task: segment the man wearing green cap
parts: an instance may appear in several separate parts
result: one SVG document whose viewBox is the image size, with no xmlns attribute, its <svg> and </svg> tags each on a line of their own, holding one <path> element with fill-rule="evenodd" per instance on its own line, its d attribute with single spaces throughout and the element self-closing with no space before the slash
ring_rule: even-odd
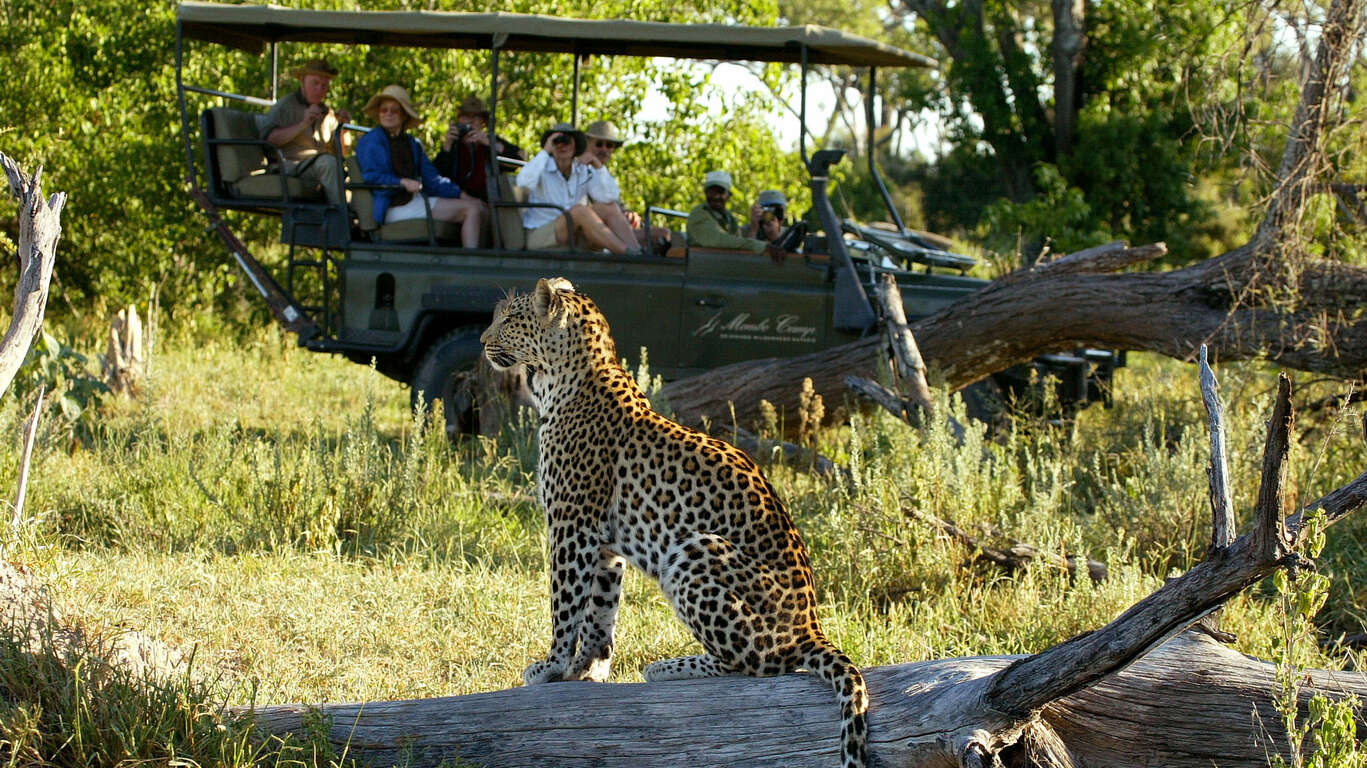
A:
<svg viewBox="0 0 1367 768">
<path fill-rule="evenodd" d="M 756 254 L 765 253 L 776 263 L 782 263 L 785 255 L 780 248 L 763 240 L 741 235 L 741 222 L 725 207 L 731 196 L 732 179 L 730 174 L 722 169 L 706 172 L 703 183 L 706 202 L 699 204 L 690 213 L 687 225 L 687 234 L 690 245 L 699 247 L 749 251 Z"/>
<path fill-rule="evenodd" d="M 350 122 L 352 116 L 345 110 L 333 111 L 324 102 L 332 80 L 339 72 L 325 60 L 315 59 L 306 62 L 291 73 L 300 81 L 300 89 L 278 100 L 269 113 L 261 134 L 262 139 L 280 149 L 285 161 L 283 172 L 321 187 L 330 203 L 340 203 L 340 163 L 331 143 L 342 123 Z"/>
</svg>

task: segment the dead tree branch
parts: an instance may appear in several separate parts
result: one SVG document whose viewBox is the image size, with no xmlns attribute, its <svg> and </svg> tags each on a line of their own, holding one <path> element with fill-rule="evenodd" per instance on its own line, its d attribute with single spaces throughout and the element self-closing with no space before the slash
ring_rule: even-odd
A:
<svg viewBox="0 0 1367 768">
<path fill-rule="evenodd" d="M 49 286 L 55 261 L 56 245 L 61 233 L 60 214 L 66 200 L 66 193 L 56 193 L 47 199 L 43 198 L 41 186 L 41 168 L 31 176 L 26 176 L 14 160 L 0 152 L 0 161 L 8 180 L 10 192 L 19 202 L 19 231 L 18 252 L 20 272 L 10 325 L 0 344 L 0 393 L 7 391 L 42 323 Z"/>
</svg>

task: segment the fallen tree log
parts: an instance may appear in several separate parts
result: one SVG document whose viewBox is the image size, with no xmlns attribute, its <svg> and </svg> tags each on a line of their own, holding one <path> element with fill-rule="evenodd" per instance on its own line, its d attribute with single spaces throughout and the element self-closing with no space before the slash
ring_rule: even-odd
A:
<svg viewBox="0 0 1367 768">
<path fill-rule="evenodd" d="M 1322 148 L 1331 123 L 1344 111 L 1332 108 L 1364 30 L 1363 0 L 1337 0 L 1330 9 L 1289 130 L 1272 197 L 1256 233 L 1248 243 L 1222 255 L 1179 270 L 1133 274 L 1117 272 L 1167 253 L 1163 243 L 1133 247 L 1112 243 L 1017 271 L 935 314 L 918 319 L 910 325 L 925 363 L 954 391 L 1035 356 L 1089 347 L 1155 352 L 1188 361 L 1201 344 L 1208 345 L 1215 360 L 1267 359 L 1286 367 L 1347 378 L 1363 378 L 1367 364 L 1367 269 L 1306 255 L 1298 225 L 1312 195 L 1333 193 L 1316 180 L 1328 165 Z M 815 389 L 832 406 L 846 400 L 845 377 L 876 378 L 881 337 L 874 333 L 858 341 L 805 356 L 739 363 L 666 385 L 663 393 L 682 422 L 731 421 L 733 410 L 738 424 L 752 424 L 760 398 L 789 413 L 795 412 L 797 382 L 811 377 Z"/>
<path fill-rule="evenodd" d="M 532 766 L 616 768 L 744 766 L 753 767 L 827 768 L 837 763 L 839 716 L 825 683 L 804 674 L 764 679 L 728 678 L 644 684 L 565 683 L 446 698 L 322 706 L 330 742 L 378 765 L 406 763 L 416 768 L 457 760 L 489 768 L 528 768 Z M 1288 754 L 1285 733 L 1269 696 L 1275 685 L 1273 667 L 1230 650 L 1201 635 L 1190 632 L 1174 639 L 1122 673 L 1047 706 L 1040 720 L 1070 751 L 1073 764 L 1100 768 L 1145 765 L 1199 768 L 1264 767 L 1271 753 Z M 1004 656 L 940 660 L 864 669 L 870 695 L 870 751 L 887 766 L 956 765 L 944 747 L 964 737 L 956 716 L 973 707 L 988 679 L 1018 659 Z M 255 724 L 265 732 L 304 734 L 315 707 L 262 707 L 255 712 Z M 1351 692 L 1367 698 L 1367 684 L 1359 674 L 1314 672 L 1301 696 L 1303 706 L 1314 691 L 1337 697 Z"/>
<path fill-rule="evenodd" d="M 1275 676 L 1270 666 L 1205 641 L 1172 639 L 1277 568 L 1296 566 L 1305 523 L 1304 515 L 1283 516 L 1283 489 L 1293 421 L 1290 380 L 1282 375 L 1268 428 L 1253 530 L 1231 542 L 1224 537 L 1222 515 L 1216 514 L 1209 557 L 1182 576 L 1171 580 L 1104 627 L 1025 657 L 953 659 L 869 670 L 871 764 L 894 766 L 982 766 L 1021 756 L 1029 764 L 1055 767 L 1129 765 L 1137 763 L 1179 766 L 1263 766 L 1270 751 L 1290 753 L 1284 725 L 1272 708 Z M 330 720 L 326 736 L 353 755 L 381 763 L 402 758 L 414 765 L 433 765 L 454 758 L 487 766 L 619 766 L 830 765 L 838 749 L 837 711 L 821 681 L 804 675 L 768 679 L 733 678 L 630 685 L 556 684 L 435 700 L 321 706 Z M 1329 526 L 1367 504 L 1366 473 L 1310 505 Z M 272 733 L 302 733 L 316 708 L 279 705 L 256 710 L 256 725 Z M 1367 694 L 1367 681 L 1360 674 L 1308 673 L 1300 704 L 1310 692 Z"/>
</svg>

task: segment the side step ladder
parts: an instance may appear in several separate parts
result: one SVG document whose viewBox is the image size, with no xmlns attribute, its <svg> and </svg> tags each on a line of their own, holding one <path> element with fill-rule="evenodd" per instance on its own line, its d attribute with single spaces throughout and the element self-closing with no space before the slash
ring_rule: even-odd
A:
<svg viewBox="0 0 1367 768">
<path fill-rule="evenodd" d="M 262 296 L 273 316 L 287 330 L 298 335 L 300 343 L 322 336 L 322 329 L 309 313 L 309 308 L 300 305 L 289 292 L 281 288 L 279 284 L 251 254 L 242 242 L 227 226 L 217 209 L 198 185 L 192 185 L 190 193 L 209 218 L 210 226 L 220 237 L 240 267 Z"/>
</svg>

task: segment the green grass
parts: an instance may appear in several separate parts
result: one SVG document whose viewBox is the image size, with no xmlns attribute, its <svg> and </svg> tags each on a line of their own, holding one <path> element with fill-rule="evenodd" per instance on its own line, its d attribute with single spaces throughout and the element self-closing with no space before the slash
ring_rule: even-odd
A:
<svg viewBox="0 0 1367 768">
<path fill-rule="evenodd" d="M 196 673 L 168 685 L 104 679 L 107 690 L 93 692 L 72 663 L 34 658 L 11 643 L 0 651 L 33 679 L 0 678 L 0 761 L 15 765 L 86 765 L 187 756 L 198 762 L 231 765 L 333 764 L 342 760 L 313 742 L 254 744 L 242 727 L 222 726 L 207 701 L 235 704 L 372 700 L 469 693 L 519 685 L 521 669 L 545 651 L 549 624 L 542 516 L 534 502 L 534 441 L 530 422 L 452 452 L 436 431 L 421 432 L 407 411 L 407 391 L 363 366 L 302 351 L 276 332 L 264 331 L 238 343 L 173 336 L 153 356 L 152 375 L 140 397 L 108 402 L 92 439 L 76 446 L 52 426 L 36 451 L 27 510 L 31 521 L 8 552 L 49 586 L 61 610 L 97 635 L 133 628 L 194 653 Z M 951 656 L 1034 652 L 1105 623 L 1201 557 L 1208 537 L 1205 422 L 1191 365 L 1136 355 L 1119 374 L 1115 408 L 1088 410 L 1066 428 L 1028 420 L 991 439 L 975 428 L 959 446 L 940 422 L 921 434 L 881 414 L 821 435 L 821 450 L 853 470 L 849 482 L 834 483 L 782 466 L 770 471 L 812 549 L 828 635 L 865 666 Z M 1085 553 L 1108 564 L 1111 578 L 1099 586 L 1039 567 L 1011 577 L 967 562 L 969 552 L 901 513 L 908 505 L 975 530 L 986 525 L 1051 551 Z M 1229 410 L 1230 469 L 1238 510 L 1251 508 L 1275 373 L 1262 366 L 1241 364 L 1219 370 Z M 614 676 L 632 682 L 649 661 L 697 650 L 652 583 L 633 573 L 626 582 Z M 1358 426 L 1319 413 L 1302 417 L 1303 438 L 1293 449 L 1291 487 L 1302 502 L 1345 482 L 1367 465 Z M 1360 627 L 1367 598 L 1362 589 L 1364 523 L 1351 520 L 1331 530 L 1323 567 L 1334 579 L 1330 601 L 1318 620 L 1326 636 Z M 1258 586 L 1231 603 L 1223 618 L 1242 651 L 1270 659 L 1278 646 L 1278 620 L 1269 588 Z M 17 476 L 19 403 L 0 403 L 0 472 Z M 1346 661 L 1334 652 L 1300 644 L 1299 663 L 1336 669 Z M 140 708 L 152 712 L 134 738 L 119 718 Z M 1297 396 L 1299 402 L 1333 388 L 1328 382 Z"/>
</svg>

